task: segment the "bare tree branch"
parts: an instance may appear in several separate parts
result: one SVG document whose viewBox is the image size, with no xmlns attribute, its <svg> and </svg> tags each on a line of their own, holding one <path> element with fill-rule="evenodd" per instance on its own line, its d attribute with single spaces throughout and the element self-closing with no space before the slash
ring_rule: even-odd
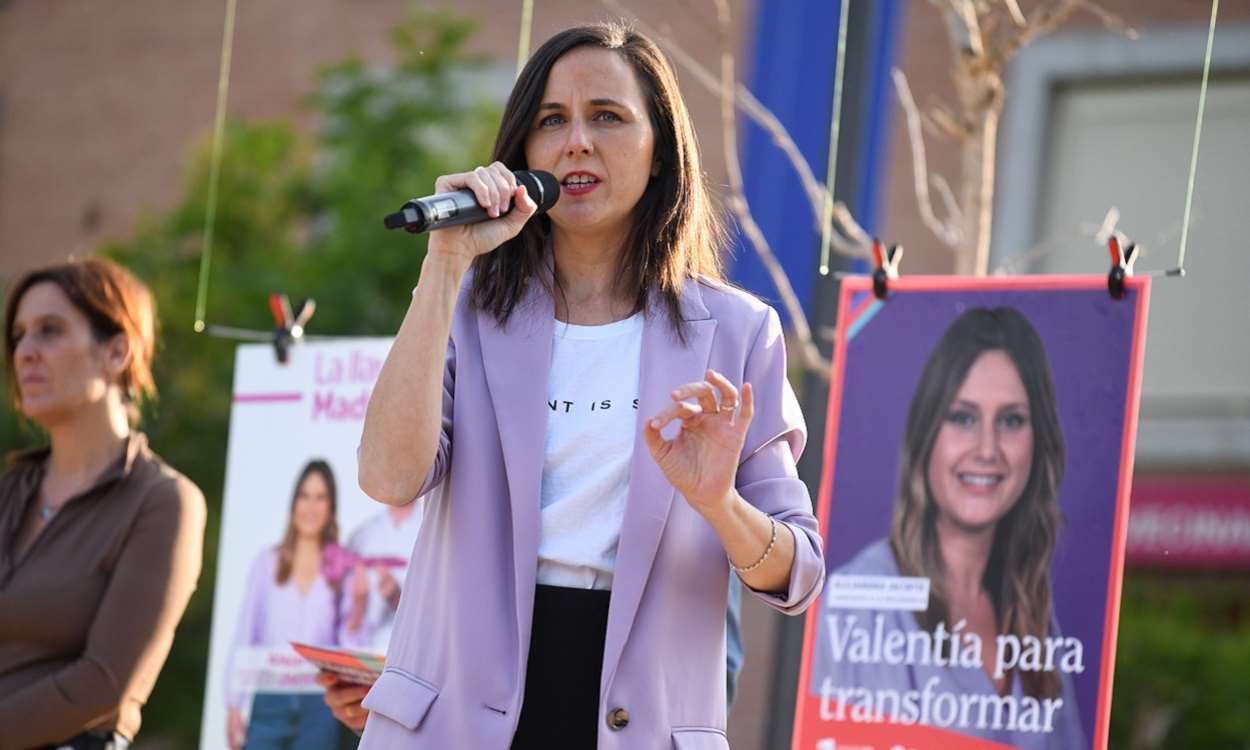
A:
<svg viewBox="0 0 1250 750">
<path fill-rule="evenodd" d="M 905 116 L 912 155 L 914 185 L 918 207 L 925 226 L 940 240 L 948 246 L 954 248 L 958 247 L 962 239 L 958 224 L 939 219 L 934 212 L 929 190 L 927 158 L 920 121 L 920 116 L 905 75 L 899 68 L 892 68 L 892 77 L 901 107 Z M 946 201 L 948 208 L 956 205 L 952 194 Z M 957 209 L 947 214 L 956 217 L 959 213 Z M 945 190 L 949 194 L 949 185 Z"/>
<path fill-rule="evenodd" d="M 984 55 L 984 49 L 980 26 L 975 7 L 972 0 L 951 0 L 949 6 L 942 12 L 947 24 L 949 34 L 953 44 L 961 53 L 979 58 Z"/>
<path fill-rule="evenodd" d="M 1139 39 L 1139 34 L 1135 28 L 1129 25 L 1119 16 L 1095 2 L 1087 0 L 1082 5 L 1087 11 L 1098 18 L 1106 29 L 1115 33 L 1121 34 L 1131 40 Z"/>
<path fill-rule="evenodd" d="M 959 207 L 949 183 L 942 175 L 932 175 L 930 181 L 941 199 L 948 219 L 947 225 L 958 234 L 958 227 L 962 220 L 962 216 Z"/>
<path fill-rule="evenodd" d="M 1000 49 L 996 50 L 992 56 L 991 63 L 996 67 L 1008 61 L 1024 46 L 1037 37 L 1051 32 L 1065 22 L 1080 8 L 1085 0 L 1058 0 L 1041 6 L 1034 12 L 1020 32 L 1009 38 Z"/>
<path fill-rule="evenodd" d="M 1018 33 L 1011 37 L 989 56 L 988 63 L 994 69 L 998 69 L 1007 62 L 1024 46 L 1036 38 L 1052 32 L 1069 20 L 1078 11 L 1085 10 L 1098 18 L 1106 29 L 1123 35 L 1130 39 L 1138 39 L 1138 33 L 1118 16 L 1092 0 L 1056 0 L 1040 7 L 1035 11 Z"/>
<path fill-rule="evenodd" d="M 781 298 L 797 337 L 799 358 L 807 369 L 820 374 L 827 379 L 831 373 L 831 363 L 822 356 L 814 341 L 806 316 L 784 270 L 770 248 L 766 238 L 752 217 L 744 192 L 741 168 L 737 152 L 734 57 L 730 39 L 731 18 L 727 0 L 715 0 L 719 25 L 721 46 L 721 120 L 723 135 L 723 147 L 729 181 L 729 205 L 751 245 L 763 263 Z"/>
<path fill-rule="evenodd" d="M 972 132 L 966 124 L 960 122 L 954 113 L 944 106 L 939 104 L 930 106 L 924 114 L 924 121 L 928 123 L 941 135 L 962 142 L 972 137 Z"/>
<path fill-rule="evenodd" d="M 952 66 L 952 77 L 962 113 L 960 120 L 968 128 L 968 136 L 961 140 L 961 174 L 958 205 L 960 209 L 960 241 L 955 253 L 955 272 L 960 274 L 985 275 L 988 264 L 990 234 L 992 227 L 992 195 L 995 173 L 995 149 L 1002 102 L 1002 82 L 997 70 L 990 63 L 991 35 L 1002 13 L 994 13 L 1001 7 L 986 0 L 978 4 L 970 0 L 952 0 L 953 6 L 942 12 L 955 54 Z"/>
<path fill-rule="evenodd" d="M 1017 26 L 1023 27 L 1027 25 L 1027 21 L 1017 1 L 1018 0 L 1003 0 L 1013 20 Z"/>
<path fill-rule="evenodd" d="M 844 257 L 871 261 L 871 238 L 854 217 L 844 202 L 836 200 L 833 204 L 832 219 L 832 231 L 830 235 L 830 243 L 832 251 Z"/>
<path fill-rule="evenodd" d="M 838 201 L 833 204 L 833 220 L 837 229 L 844 234 L 858 247 L 868 247 L 871 255 L 872 238 L 868 234 L 858 223 L 845 203 Z"/>
</svg>

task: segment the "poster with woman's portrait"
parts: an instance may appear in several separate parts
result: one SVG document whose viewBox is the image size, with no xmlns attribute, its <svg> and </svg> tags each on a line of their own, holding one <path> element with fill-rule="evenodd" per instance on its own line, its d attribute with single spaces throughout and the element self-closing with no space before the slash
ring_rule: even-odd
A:
<svg viewBox="0 0 1250 750">
<path fill-rule="evenodd" d="M 891 281 L 887 299 L 876 299 L 867 277 L 843 281 L 818 512 L 825 538 L 827 578 L 820 602 L 808 611 L 793 746 L 794 750 L 1071 750 L 1105 747 L 1149 285 L 1147 279 L 1130 279 L 1122 299 L 1111 297 L 1105 277 L 960 278 L 914 277 Z"/>
<path fill-rule="evenodd" d="M 324 703 L 314 668 L 291 647 L 291 642 L 384 655 L 421 518 L 419 503 L 395 509 L 372 501 L 358 489 L 356 457 L 367 401 L 392 341 L 378 338 L 307 342 L 292 349 L 287 363 L 279 362 L 271 345 L 248 344 L 237 350 L 207 684 L 203 712 L 200 750 L 339 750 L 355 746 L 356 736 L 339 725 Z"/>
</svg>

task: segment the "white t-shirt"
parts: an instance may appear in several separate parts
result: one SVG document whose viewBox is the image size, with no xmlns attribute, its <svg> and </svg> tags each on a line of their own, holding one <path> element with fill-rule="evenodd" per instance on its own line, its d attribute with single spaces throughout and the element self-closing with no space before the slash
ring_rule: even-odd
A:
<svg viewBox="0 0 1250 750">
<path fill-rule="evenodd" d="M 620 321 L 600 326 L 581 326 L 555 322 L 548 394 L 548 420 L 541 491 L 541 530 L 537 576 L 538 583 L 576 588 L 610 590 L 629 487 L 629 469 L 638 427 L 637 418 L 643 317 L 641 313 Z"/>
</svg>

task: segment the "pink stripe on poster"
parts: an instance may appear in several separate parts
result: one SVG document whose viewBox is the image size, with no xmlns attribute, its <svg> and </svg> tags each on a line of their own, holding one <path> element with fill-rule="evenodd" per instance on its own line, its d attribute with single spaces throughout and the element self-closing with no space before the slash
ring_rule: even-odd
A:
<svg viewBox="0 0 1250 750">
<path fill-rule="evenodd" d="M 234 403 L 267 403 L 290 402 L 298 402 L 302 400 L 304 394 L 296 392 L 290 392 L 286 393 L 235 394 L 233 398 Z"/>
</svg>

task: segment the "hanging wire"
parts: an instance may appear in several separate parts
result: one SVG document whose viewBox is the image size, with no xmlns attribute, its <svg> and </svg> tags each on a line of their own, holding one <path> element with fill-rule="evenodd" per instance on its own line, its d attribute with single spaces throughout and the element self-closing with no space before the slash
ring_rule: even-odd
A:
<svg viewBox="0 0 1250 750">
<path fill-rule="evenodd" d="M 519 35 L 516 70 L 518 77 L 528 59 L 531 41 L 533 10 L 533 0 L 522 0 L 522 15 Z"/>
<path fill-rule="evenodd" d="M 833 101 L 830 130 L 830 141 L 827 164 L 826 187 L 821 226 L 820 266 L 819 271 L 822 276 L 829 275 L 829 260 L 834 202 L 833 198 L 836 181 L 836 174 L 843 88 L 844 67 L 849 9 L 849 0 L 841 0 L 838 35 Z"/>
<path fill-rule="evenodd" d="M 211 150 L 208 192 L 195 311 L 194 331 L 198 333 L 205 331 L 205 315 L 217 203 L 217 197 L 224 138 L 226 105 L 228 96 L 237 0 L 227 0 L 219 75 L 213 139 Z"/>
<path fill-rule="evenodd" d="M 1213 49 L 1213 42 L 1220 0 L 1212 0 L 1212 4 L 1200 90 L 1198 108 L 1189 169 L 1177 266 L 1166 273 L 1171 276 L 1183 276 L 1185 272 L 1184 268 L 1190 224 L 1191 212 L 1199 150 L 1200 137 L 1205 113 L 1205 104 L 1209 81 L 1209 75 Z"/>
<path fill-rule="evenodd" d="M 213 137 L 210 153 L 209 183 L 201 250 L 200 266 L 196 297 L 194 331 L 198 333 L 205 333 L 211 337 L 245 341 L 273 342 L 275 334 L 272 330 L 262 331 L 206 323 L 206 309 L 219 187 L 221 162 L 223 157 L 225 132 L 225 116 L 228 99 L 237 0 L 227 0 L 219 74 Z M 301 338 L 312 340 L 331 340 L 345 337 L 333 336 L 313 336 L 305 335 Z"/>
</svg>

